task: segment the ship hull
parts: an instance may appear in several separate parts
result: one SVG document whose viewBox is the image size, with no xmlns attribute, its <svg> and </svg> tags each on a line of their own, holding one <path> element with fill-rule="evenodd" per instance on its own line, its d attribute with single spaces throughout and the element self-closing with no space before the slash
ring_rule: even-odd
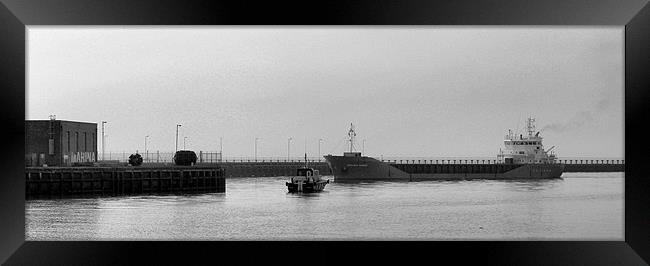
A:
<svg viewBox="0 0 650 266">
<path fill-rule="evenodd" d="M 299 183 L 293 183 L 287 182 L 286 185 L 288 189 L 288 191 L 292 193 L 295 192 L 303 192 L 307 193 L 314 192 L 318 192 L 323 191 L 325 187 L 328 182 L 326 181 L 318 181 L 320 182 Z"/>
<path fill-rule="evenodd" d="M 325 158 L 334 176 L 334 181 L 357 180 L 406 180 L 410 181 L 425 180 L 458 180 L 481 179 L 544 179 L 561 178 L 564 168 L 562 164 L 399 164 L 382 162 L 370 157 L 355 157 L 337 156 L 327 155 Z"/>
</svg>

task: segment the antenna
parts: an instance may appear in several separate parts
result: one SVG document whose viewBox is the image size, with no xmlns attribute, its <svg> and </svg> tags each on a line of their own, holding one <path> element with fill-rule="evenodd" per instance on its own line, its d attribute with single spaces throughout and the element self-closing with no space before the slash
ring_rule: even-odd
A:
<svg viewBox="0 0 650 266">
<path fill-rule="evenodd" d="M 535 119 L 530 117 L 527 120 L 527 131 L 529 136 L 532 136 L 535 131 L 535 123 L 534 125 Z"/>
</svg>

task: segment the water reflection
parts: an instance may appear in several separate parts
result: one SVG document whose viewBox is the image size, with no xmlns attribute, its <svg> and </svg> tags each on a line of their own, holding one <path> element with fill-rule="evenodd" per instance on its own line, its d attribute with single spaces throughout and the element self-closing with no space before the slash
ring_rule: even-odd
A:
<svg viewBox="0 0 650 266">
<path fill-rule="evenodd" d="M 318 192 L 312 192 L 308 193 L 304 192 L 288 192 L 285 194 L 289 197 L 294 198 L 314 198 L 323 197 L 330 193 L 328 192 L 330 191 L 325 190 Z"/>
<path fill-rule="evenodd" d="M 379 180 L 375 181 L 330 182 L 323 191 L 315 193 L 289 193 L 284 183 L 285 177 L 263 178 L 228 178 L 226 193 L 175 195 L 146 195 L 98 198 L 26 201 L 26 240 L 35 240 L 312 240 L 316 239 L 335 240 L 406 240 L 467 239 L 492 240 L 515 239 L 570 239 L 592 238 L 619 240 L 623 234 L 623 179 L 614 177 L 550 179 L 546 180 L 473 180 L 400 182 Z M 308 226 L 286 230 L 287 225 L 304 225 Z"/>
<path fill-rule="evenodd" d="M 505 180 L 503 181 L 507 188 L 512 191 L 538 191 L 552 189 L 565 181 L 562 179 L 533 179 L 525 180 Z"/>
</svg>

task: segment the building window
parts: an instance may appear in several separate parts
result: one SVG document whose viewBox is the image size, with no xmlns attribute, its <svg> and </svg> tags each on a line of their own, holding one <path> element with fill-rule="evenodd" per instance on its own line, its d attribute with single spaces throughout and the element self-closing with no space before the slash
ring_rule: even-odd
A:
<svg viewBox="0 0 650 266">
<path fill-rule="evenodd" d="M 67 131 L 67 148 L 66 152 L 70 152 L 70 131 Z"/>
<path fill-rule="evenodd" d="M 78 152 L 79 150 L 79 133 L 77 132 L 75 132 L 75 152 Z"/>
<path fill-rule="evenodd" d="M 83 150 L 84 152 L 87 151 L 87 134 L 88 133 L 84 132 L 84 146 Z"/>
</svg>

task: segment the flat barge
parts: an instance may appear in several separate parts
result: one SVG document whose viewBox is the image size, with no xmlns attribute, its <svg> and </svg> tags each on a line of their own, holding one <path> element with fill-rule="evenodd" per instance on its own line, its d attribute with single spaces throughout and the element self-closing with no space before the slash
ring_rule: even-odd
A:
<svg viewBox="0 0 650 266">
<path fill-rule="evenodd" d="M 25 192 L 27 198 L 54 197 L 112 196 L 141 194 L 216 193 L 225 192 L 225 172 L 223 168 L 212 166 L 168 166 L 146 167 L 119 166 L 115 167 L 93 167 L 26 167 L 25 175 L 26 181 Z"/>
</svg>

